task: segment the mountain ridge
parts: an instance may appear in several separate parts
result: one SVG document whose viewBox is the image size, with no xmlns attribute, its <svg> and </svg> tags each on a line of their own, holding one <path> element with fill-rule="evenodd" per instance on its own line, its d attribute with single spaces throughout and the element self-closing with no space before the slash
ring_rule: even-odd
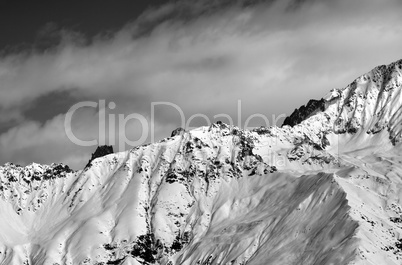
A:
<svg viewBox="0 0 402 265">
<path fill-rule="evenodd" d="M 368 133 L 377 133 L 387 127 L 390 133 L 391 140 L 399 143 L 401 136 L 401 130 L 400 126 L 402 113 L 401 109 L 402 103 L 400 88 L 402 81 L 402 59 L 389 64 L 378 66 L 365 74 L 357 78 L 350 84 L 342 89 L 333 89 L 323 98 L 319 100 L 310 100 L 307 105 L 295 110 L 291 115 L 286 118 L 282 126 L 288 125 L 293 126 L 302 122 L 317 112 L 325 112 L 331 105 L 336 104 L 337 108 L 336 119 L 334 123 L 334 131 L 337 133 L 343 133 L 347 132 L 354 133 L 358 130 L 365 128 Z"/>
<path fill-rule="evenodd" d="M 167 265 L 188 264 L 400 264 L 402 257 L 402 161 L 400 140 L 401 82 L 402 59 L 387 66 L 378 66 L 342 89 L 335 89 L 319 101 L 311 101 L 281 127 L 261 127 L 248 131 L 221 123 L 188 131 L 179 130 L 170 137 L 149 145 L 135 147 L 128 151 L 103 155 L 90 160 L 90 165 L 83 170 L 74 171 L 61 164 L 44 165 L 34 164 L 22 167 L 9 163 L 0 168 L 0 255 L 0 264 L 162 264 Z"/>
</svg>

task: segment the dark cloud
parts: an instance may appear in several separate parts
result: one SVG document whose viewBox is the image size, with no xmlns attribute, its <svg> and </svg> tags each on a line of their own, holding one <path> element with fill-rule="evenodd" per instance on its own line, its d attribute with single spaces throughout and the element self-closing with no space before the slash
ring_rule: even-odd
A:
<svg viewBox="0 0 402 265">
<path fill-rule="evenodd" d="M 181 70 L 185 72 L 205 72 L 205 71 L 209 72 L 218 71 L 230 65 L 232 58 L 229 56 L 220 55 L 216 56 L 212 56 L 205 58 L 198 59 L 193 61 L 190 60 L 186 62 L 182 62 L 180 63 L 176 66 L 178 70 Z"/>
<path fill-rule="evenodd" d="M 55 90 L 48 93 L 40 96 L 26 104 L 23 108 L 22 114 L 27 120 L 38 121 L 43 123 L 60 114 L 64 114 L 69 110 L 71 106 L 78 102 L 82 101 L 86 99 L 80 93 L 78 89 L 63 89 L 61 90 Z"/>
<path fill-rule="evenodd" d="M 0 136 L 3 133 L 16 126 L 21 123 L 20 122 L 20 121 L 16 119 L 10 118 L 9 117 L 6 121 L 5 119 L 0 122 Z"/>
</svg>

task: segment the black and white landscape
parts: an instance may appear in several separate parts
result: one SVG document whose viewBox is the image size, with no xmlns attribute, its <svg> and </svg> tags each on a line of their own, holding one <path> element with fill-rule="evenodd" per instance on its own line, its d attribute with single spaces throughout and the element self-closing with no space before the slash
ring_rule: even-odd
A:
<svg viewBox="0 0 402 265">
<path fill-rule="evenodd" d="M 5 33 L 0 42 L 0 174 L 0 265 L 82 265 L 87 264 L 158 265 L 402 265 L 402 48 L 402 3 L 395 0 L 277 1 L 182 1 L 132 4 L 123 0 L 120 5 L 61 3 L 59 9 L 51 3 L 21 5 L 6 1 L 0 4 L 0 28 Z M 3 10 L 13 11 L 16 18 L 27 14 L 26 22 L 13 23 L 13 16 L 2 14 Z M 85 10 L 92 19 L 91 24 L 84 19 Z M 132 15 L 126 9 L 130 7 L 136 10 Z M 90 16 L 91 8 L 100 12 Z M 58 18 L 49 15 L 53 9 Z"/>
</svg>

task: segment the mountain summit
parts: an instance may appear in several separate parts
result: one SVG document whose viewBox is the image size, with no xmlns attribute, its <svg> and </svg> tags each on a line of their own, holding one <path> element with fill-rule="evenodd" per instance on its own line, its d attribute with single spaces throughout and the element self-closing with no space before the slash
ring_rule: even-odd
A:
<svg viewBox="0 0 402 265">
<path fill-rule="evenodd" d="M 312 100 L 289 116 L 282 127 L 263 127 L 248 131 L 221 123 L 189 131 L 181 130 L 168 138 L 146 146 L 139 146 L 125 152 L 113 153 L 108 151 L 93 157 L 85 170 L 73 171 L 63 164 L 44 165 L 34 164 L 23 167 L 9 163 L 0 168 L 0 264 L 160 264 L 167 265 L 220 264 L 249 265 L 272 264 L 402 264 L 402 209 L 401 102 L 402 60 L 386 66 L 379 66 L 342 89 L 335 89 L 320 100 Z"/>
<path fill-rule="evenodd" d="M 324 114 L 331 114 L 331 116 L 336 118 L 333 124 L 335 133 L 341 134 L 346 132 L 353 133 L 363 130 L 368 134 L 375 134 L 385 129 L 390 133 L 390 139 L 395 143 L 400 141 L 401 137 L 402 111 L 402 97 L 401 93 L 402 75 L 402 59 L 388 65 L 378 66 L 371 71 L 359 77 L 346 87 L 342 89 L 333 89 L 330 93 L 320 100 L 310 100 L 307 105 L 295 110 L 290 116 L 286 118 L 283 125 L 288 125 L 293 126 L 300 123 L 309 117 L 321 112 Z"/>
</svg>

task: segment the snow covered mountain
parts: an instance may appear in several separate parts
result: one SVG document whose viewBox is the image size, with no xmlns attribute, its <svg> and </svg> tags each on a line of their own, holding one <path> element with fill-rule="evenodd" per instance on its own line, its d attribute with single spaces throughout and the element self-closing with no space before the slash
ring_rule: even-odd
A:
<svg viewBox="0 0 402 265">
<path fill-rule="evenodd" d="M 220 122 L 187 132 L 179 130 L 171 137 L 149 145 L 136 147 L 126 152 L 108 154 L 110 150 L 92 158 L 85 169 L 76 172 L 61 164 L 44 165 L 34 164 L 23 167 L 9 163 L 0 168 L 0 264 L 162 264 L 166 265 L 221 264 L 249 265 L 274 264 L 402 264 L 402 146 L 401 142 L 402 118 L 402 59 L 387 66 L 381 66 L 358 78 L 345 88 L 333 90 L 321 100 L 313 101 L 298 109 L 286 119 L 283 127 L 257 128 L 249 132 Z"/>
</svg>

